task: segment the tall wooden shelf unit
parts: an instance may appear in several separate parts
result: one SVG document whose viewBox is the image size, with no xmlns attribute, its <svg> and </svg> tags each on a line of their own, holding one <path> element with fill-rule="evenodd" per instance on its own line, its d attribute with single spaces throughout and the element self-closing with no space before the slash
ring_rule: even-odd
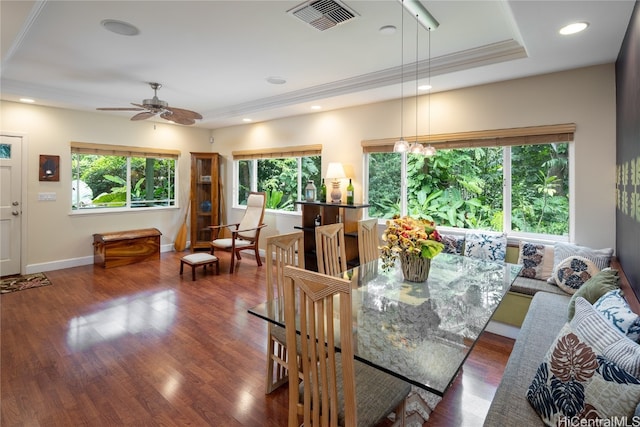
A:
<svg viewBox="0 0 640 427">
<path fill-rule="evenodd" d="M 191 152 L 191 171 L 190 208 L 191 212 L 190 217 L 191 251 L 206 249 L 210 250 L 211 231 L 208 227 L 212 225 L 219 225 L 220 217 L 219 188 L 219 153 Z"/>
<path fill-rule="evenodd" d="M 309 270 L 317 271 L 315 228 L 319 218 L 319 225 L 326 225 L 341 222 L 344 224 L 345 239 L 345 249 L 348 267 L 359 266 L 358 237 L 358 230 L 357 225 L 358 221 L 362 219 L 363 213 L 363 209 L 371 206 L 367 204 L 341 204 L 300 201 L 302 202 L 294 202 L 302 206 L 302 225 L 294 228 L 303 230 L 304 234 L 304 244 L 305 268 Z"/>
</svg>

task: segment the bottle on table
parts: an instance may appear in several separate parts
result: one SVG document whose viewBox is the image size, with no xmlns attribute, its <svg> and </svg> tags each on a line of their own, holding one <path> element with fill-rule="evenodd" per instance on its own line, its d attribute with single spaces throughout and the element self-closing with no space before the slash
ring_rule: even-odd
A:
<svg viewBox="0 0 640 427">
<path fill-rule="evenodd" d="M 354 204 L 354 187 L 351 179 L 349 179 L 349 183 L 347 187 L 347 204 L 352 205 Z"/>
</svg>

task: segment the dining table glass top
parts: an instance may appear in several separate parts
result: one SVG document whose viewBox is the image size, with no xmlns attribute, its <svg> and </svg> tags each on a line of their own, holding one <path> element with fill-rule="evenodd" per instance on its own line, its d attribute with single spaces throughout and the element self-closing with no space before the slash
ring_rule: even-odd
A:
<svg viewBox="0 0 640 427">
<path fill-rule="evenodd" d="M 354 355 L 356 359 L 396 376 L 414 385 L 441 396 L 450 385 L 509 288 L 523 266 L 499 261 L 491 261 L 456 255 L 441 253 L 432 260 L 430 272 L 427 281 L 418 283 L 405 281 L 398 260 L 395 267 L 384 270 L 379 259 L 342 272 L 343 277 L 352 281 L 352 304 Z M 250 313 L 284 327 L 284 313 L 282 301 L 276 299 L 251 308 Z"/>
</svg>

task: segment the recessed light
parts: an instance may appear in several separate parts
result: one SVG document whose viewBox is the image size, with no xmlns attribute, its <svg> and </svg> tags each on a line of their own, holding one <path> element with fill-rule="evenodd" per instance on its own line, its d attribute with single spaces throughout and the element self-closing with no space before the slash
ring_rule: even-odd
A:
<svg viewBox="0 0 640 427">
<path fill-rule="evenodd" d="M 101 21 L 101 25 L 106 29 L 111 32 L 122 35 L 128 36 L 132 36 L 140 34 L 138 28 L 126 22 L 112 19 L 106 19 Z"/>
<path fill-rule="evenodd" d="M 247 123 L 252 122 L 252 119 L 250 118 L 243 118 L 242 121 Z"/>
<path fill-rule="evenodd" d="M 577 33 L 582 31 L 586 29 L 589 25 L 589 23 L 585 22 L 577 22 L 566 25 L 559 30 L 559 33 L 563 35 L 569 35 Z"/>
<path fill-rule="evenodd" d="M 286 81 L 284 78 L 275 76 L 271 76 L 266 79 L 269 83 L 277 85 L 281 85 L 286 83 Z"/>
<path fill-rule="evenodd" d="M 382 26 L 379 30 L 380 34 L 385 35 L 391 35 L 395 33 L 396 31 L 396 27 L 392 25 L 384 25 L 386 26 Z"/>
<path fill-rule="evenodd" d="M 312 108 L 310 109 L 315 110 L 319 110 L 323 108 L 319 105 L 314 105 L 310 107 Z"/>
<path fill-rule="evenodd" d="M 418 88 L 420 91 L 424 91 L 432 89 L 432 86 L 430 85 L 422 85 L 418 86 Z"/>
<path fill-rule="evenodd" d="M 20 102 L 27 103 L 35 103 L 35 100 L 30 98 L 19 98 Z"/>
</svg>

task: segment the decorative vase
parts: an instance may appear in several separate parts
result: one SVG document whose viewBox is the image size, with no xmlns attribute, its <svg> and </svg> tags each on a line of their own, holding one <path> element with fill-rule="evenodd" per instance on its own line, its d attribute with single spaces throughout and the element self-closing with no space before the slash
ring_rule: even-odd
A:
<svg viewBox="0 0 640 427">
<path fill-rule="evenodd" d="M 405 254 L 400 252 L 399 256 L 404 279 L 413 282 L 423 282 L 427 280 L 429 274 L 431 262 L 431 258 L 422 258 L 418 256 Z"/>
<path fill-rule="evenodd" d="M 200 207 L 203 212 L 210 212 L 212 208 L 212 205 L 210 201 L 206 200 L 200 204 Z"/>
</svg>

